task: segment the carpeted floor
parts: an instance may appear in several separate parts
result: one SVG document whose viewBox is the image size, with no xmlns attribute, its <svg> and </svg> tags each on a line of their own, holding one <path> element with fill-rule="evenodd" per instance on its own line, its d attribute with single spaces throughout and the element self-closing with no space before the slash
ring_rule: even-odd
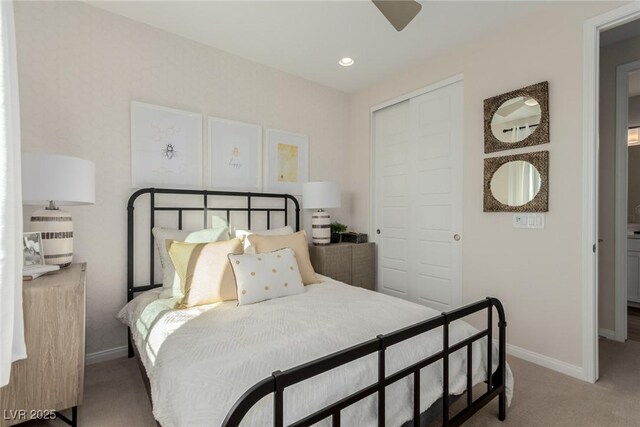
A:
<svg viewBox="0 0 640 427">
<path fill-rule="evenodd" d="M 600 379 L 595 386 L 515 358 L 508 359 L 515 377 L 515 390 L 512 405 L 507 412 L 507 420 L 501 424 L 497 419 L 497 402 L 487 406 L 465 425 L 470 426 L 577 426 L 640 426 L 640 342 L 629 341 L 625 344 L 602 340 L 600 347 Z M 157 427 L 151 413 L 151 408 L 135 359 L 121 359 L 88 366 L 86 370 L 85 399 L 79 410 L 79 426 L 84 427 Z M 58 421 L 35 421 L 23 425 L 27 427 L 43 427 L 64 426 Z"/>
</svg>

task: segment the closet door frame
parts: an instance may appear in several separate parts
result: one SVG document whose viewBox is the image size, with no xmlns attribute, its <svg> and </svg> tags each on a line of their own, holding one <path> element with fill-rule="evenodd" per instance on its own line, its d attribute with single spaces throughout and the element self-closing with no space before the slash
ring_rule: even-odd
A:
<svg viewBox="0 0 640 427">
<path fill-rule="evenodd" d="M 460 82 L 464 83 L 464 74 L 458 74 L 414 91 L 399 96 L 374 106 L 370 108 L 370 207 L 370 227 L 369 232 L 372 240 L 377 242 L 378 238 L 376 233 L 377 227 L 377 210 L 376 184 L 376 161 L 375 120 L 374 116 L 375 112 L 385 108 L 411 99 L 427 93 L 432 92 L 450 85 Z M 460 271 L 460 288 L 458 294 L 459 302 L 457 303 L 461 304 L 463 300 L 462 291 L 462 286 L 463 282 L 462 271 Z M 375 289 L 379 292 L 379 282 L 380 278 L 376 277 Z M 375 260 L 379 259 L 378 252 Z M 379 246 L 375 250 L 380 251 Z"/>
</svg>

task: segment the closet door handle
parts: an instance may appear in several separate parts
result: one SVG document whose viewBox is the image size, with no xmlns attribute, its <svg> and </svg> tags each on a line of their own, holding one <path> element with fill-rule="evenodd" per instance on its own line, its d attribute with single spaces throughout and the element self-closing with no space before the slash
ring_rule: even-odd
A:
<svg viewBox="0 0 640 427">
<path fill-rule="evenodd" d="M 455 241 L 460 241 L 461 237 L 459 234 L 455 234 L 453 237 Z"/>
<path fill-rule="evenodd" d="M 381 230 L 379 229 L 378 229 L 376 230 L 376 234 L 379 234 L 377 235 L 381 234 Z"/>
</svg>

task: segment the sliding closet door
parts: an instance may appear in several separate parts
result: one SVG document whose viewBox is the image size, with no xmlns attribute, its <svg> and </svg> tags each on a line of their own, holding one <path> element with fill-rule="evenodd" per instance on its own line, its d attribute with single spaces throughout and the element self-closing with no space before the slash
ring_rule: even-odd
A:
<svg viewBox="0 0 640 427">
<path fill-rule="evenodd" d="M 442 311 L 449 310 L 461 304 L 462 268 L 461 234 L 462 224 L 462 128 L 463 124 L 462 83 L 456 83 L 386 108 L 374 114 L 375 128 L 375 222 L 381 234 L 376 234 L 379 251 L 378 265 L 379 291 L 406 298 Z"/>
<path fill-rule="evenodd" d="M 410 117 L 411 110 L 409 100 L 378 111 L 374 114 L 375 155 L 375 201 L 376 230 L 378 278 L 378 290 L 394 296 L 410 299 L 409 282 L 410 276 L 411 226 L 409 222 L 411 211 L 410 139 L 411 134 Z"/>
</svg>

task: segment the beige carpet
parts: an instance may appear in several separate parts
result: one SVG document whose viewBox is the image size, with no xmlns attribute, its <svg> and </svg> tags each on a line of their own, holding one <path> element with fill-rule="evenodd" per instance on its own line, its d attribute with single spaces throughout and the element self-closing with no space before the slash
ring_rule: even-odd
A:
<svg viewBox="0 0 640 427">
<path fill-rule="evenodd" d="M 474 426 L 640 426 L 640 342 L 630 342 L 623 344 L 602 340 L 600 348 L 600 379 L 596 385 L 588 384 L 513 357 L 509 359 L 515 378 L 515 391 L 512 405 L 507 412 L 507 420 L 501 424 L 497 419 L 497 402 L 487 406 L 465 425 Z M 87 366 L 84 404 L 79 408 L 79 426 L 84 427 L 156 427 L 141 377 L 135 359 L 121 359 Z M 23 425 L 28 427 L 63 426 L 59 421 L 47 422 L 35 421 Z"/>
</svg>

